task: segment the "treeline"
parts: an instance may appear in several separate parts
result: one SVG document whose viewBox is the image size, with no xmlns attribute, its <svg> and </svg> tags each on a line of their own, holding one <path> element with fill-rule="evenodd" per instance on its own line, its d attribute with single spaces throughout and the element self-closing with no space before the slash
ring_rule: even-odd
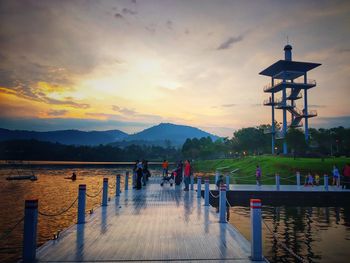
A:
<svg viewBox="0 0 350 263">
<path fill-rule="evenodd" d="M 235 131 L 232 138 L 226 138 L 213 141 L 209 138 L 193 139 L 187 139 L 182 148 L 182 153 L 184 158 L 197 159 L 206 159 L 223 158 L 238 157 L 244 155 L 250 155 L 271 154 L 271 134 L 264 133 L 271 128 L 269 125 L 259 125 L 261 126 L 245 128 Z M 305 141 L 305 137 L 304 132 L 300 129 L 289 129 L 286 136 L 288 147 L 288 151 L 289 155 L 306 157 L 309 156 L 317 157 L 336 156 L 350 156 L 350 129 L 342 127 L 327 129 L 309 129 L 310 137 L 308 144 Z M 282 152 L 282 148 L 283 140 L 276 139 L 275 151 L 276 155 Z"/>
<path fill-rule="evenodd" d="M 8 141 L 0 142 L 0 159 L 5 160 L 41 160 L 80 161 L 133 161 L 137 159 L 145 159 L 155 161 L 160 161 L 164 159 L 175 160 L 179 160 L 181 157 L 181 151 L 172 147 L 165 148 L 158 146 L 132 145 L 122 148 L 110 145 L 88 146 L 79 146 L 65 145 L 57 143 L 53 143 L 34 140 L 12 140 Z"/>
</svg>

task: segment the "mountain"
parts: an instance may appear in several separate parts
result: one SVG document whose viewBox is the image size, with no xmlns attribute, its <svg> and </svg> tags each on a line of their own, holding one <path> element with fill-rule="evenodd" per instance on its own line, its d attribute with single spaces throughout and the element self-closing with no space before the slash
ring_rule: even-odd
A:
<svg viewBox="0 0 350 263">
<path fill-rule="evenodd" d="M 194 127 L 181 125 L 177 125 L 169 123 L 162 123 L 134 134 L 130 135 L 119 130 L 97 131 L 92 131 L 66 130 L 42 132 L 21 130 L 9 130 L 0 128 L 0 141 L 24 139 L 25 140 L 36 139 L 34 140 L 44 141 L 69 145 L 89 145 L 110 144 L 113 146 L 117 146 L 124 147 L 132 144 L 141 145 L 154 145 L 166 147 L 169 146 L 181 146 L 187 138 L 195 138 L 210 137 L 214 140 L 218 139 L 218 137 Z"/>
<path fill-rule="evenodd" d="M 169 143 L 173 146 L 179 146 L 183 144 L 187 138 L 194 138 L 211 137 L 215 142 L 219 137 L 201 130 L 197 128 L 189 126 L 172 124 L 170 123 L 161 123 L 161 124 L 151 127 L 140 132 L 129 136 L 124 140 L 129 141 L 145 141 L 149 143 L 153 142 L 153 144 L 158 145 L 165 145 Z"/>
<path fill-rule="evenodd" d="M 43 132 L 20 130 L 12 130 L 4 129 L 0 128 L 0 141 L 19 139 L 35 139 L 40 141 L 57 142 L 62 144 L 73 145 L 92 145 L 107 144 L 112 142 L 119 141 L 124 139 L 129 135 L 119 130 L 97 131 L 91 131 L 67 130 L 53 131 Z"/>
</svg>

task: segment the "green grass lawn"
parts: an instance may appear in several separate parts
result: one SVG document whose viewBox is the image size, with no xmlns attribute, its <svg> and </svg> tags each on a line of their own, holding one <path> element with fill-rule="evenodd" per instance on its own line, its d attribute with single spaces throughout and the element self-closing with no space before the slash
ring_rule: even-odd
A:
<svg viewBox="0 0 350 263">
<path fill-rule="evenodd" d="M 260 165 L 262 172 L 262 182 L 265 184 L 275 184 L 275 173 L 279 173 L 281 180 L 281 184 L 296 184 L 295 174 L 298 170 L 302 176 L 301 181 L 303 184 L 305 175 L 310 171 L 312 175 L 319 174 L 322 182 L 323 182 L 323 175 L 327 174 L 331 177 L 332 173 L 331 173 L 333 165 L 337 165 L 341 173 L 345 163 L 350 163 L 350 158 L 327 158 L 323 159 L 317 158 L 298 158 L 294 159 L 291 157 L 269 156 L 250 156 L 238 159 L 222 159 L 218 160 L 196 161 L 194 164 L 195 171 L 214 174 L 217 169 L 224 175 L 229 174 L 231 175 L 231 182 L 237 183 L 246 184 L 255 183 L 255 173 L 256 165 Z M 236 173 L 232 174 L 230 172 L 235 169 L 239 169 Z"/>
</svg>

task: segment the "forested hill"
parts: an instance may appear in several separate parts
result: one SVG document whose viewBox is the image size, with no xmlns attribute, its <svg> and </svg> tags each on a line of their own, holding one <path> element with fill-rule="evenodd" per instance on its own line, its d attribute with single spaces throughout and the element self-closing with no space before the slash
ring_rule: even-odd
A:
<svg viewBox="0 0 350 263">
<path fill-rule="evenodd" d="M 125 147 L 133 144 L 140 145 L 154 145 L 166 147 L 172 146 L 181 147 L 187 138 L 196 138 L 209 137 L 215 140 L 220 138 L 216 136 L 194 127 L 164 123 L 160 124 L 131 135 L 128 134 L 119 130 L 95 131 L 64 130 L 43 132 L 20 130 L 16 130 L 0 129 L 0 141 L 13 140 L 28 140 L 32 139 L 40 141 L 44 141 L 69 145 L 89 145 L 112 144 L 112 146 L 118 146 Z"/>
<path fill-rule="evenodd" d="M 169 143 L 173 145 L 180 146 L 189 138 L 191 139 L 194 138 L 210 137 L 214 141 L 218 139 L 219 137 L 194 127 L 182 125 L 177 125 L 169 123 L 163 123 L 144 130 L 138 133 L 131 135 L 126 138 L 127 141 L 137 141 L 141 140 L 148 141 L 169 141 Z"/>
<path fill-rule="evenodd" d="M 15 130 L 1 129 L 0 127 L 0 141 L 13 140 L 28 140 L 33 139 L 37 140 L 64 144 L 71 145 L 92 145 L 107 144 L 112 142 L 121 140 L 125 139 L 129 135 L 119 130 L 95 131 L 64 130 L 43 132 L 20 130 Z"/>
</svg>

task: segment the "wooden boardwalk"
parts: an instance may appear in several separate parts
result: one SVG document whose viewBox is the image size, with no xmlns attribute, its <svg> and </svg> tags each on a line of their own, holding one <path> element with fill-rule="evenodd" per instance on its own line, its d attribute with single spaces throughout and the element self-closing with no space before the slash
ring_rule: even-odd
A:
<svg viewBox="0 0 350 263">
<path fill-rule="evenodd" d="M 131 190 L 123 192 L 120 197 L 112 198 L 107 207 L 102 207 L 96 210 L 92 216 L 87 218 L 87 223 L 73 226 L 63 232 L 58 240 L 51 240 L 37 250 L 37 262 L 127 262 L 134 261 L 161 262 L 165 261 L 180 262 L 235 262 L 239 263 L 250 262 L 250 243 L 230 224 L 220 223 L 213 207 L 204 207 L 202 198 L 197 198 L 194 191 L 185 192 L 179 187 L 171 187 L 167 184 L 162 187 L 159 184 L 159 178 L 152 177 L 146 188 L 139 190 Z"/>
</svg>

